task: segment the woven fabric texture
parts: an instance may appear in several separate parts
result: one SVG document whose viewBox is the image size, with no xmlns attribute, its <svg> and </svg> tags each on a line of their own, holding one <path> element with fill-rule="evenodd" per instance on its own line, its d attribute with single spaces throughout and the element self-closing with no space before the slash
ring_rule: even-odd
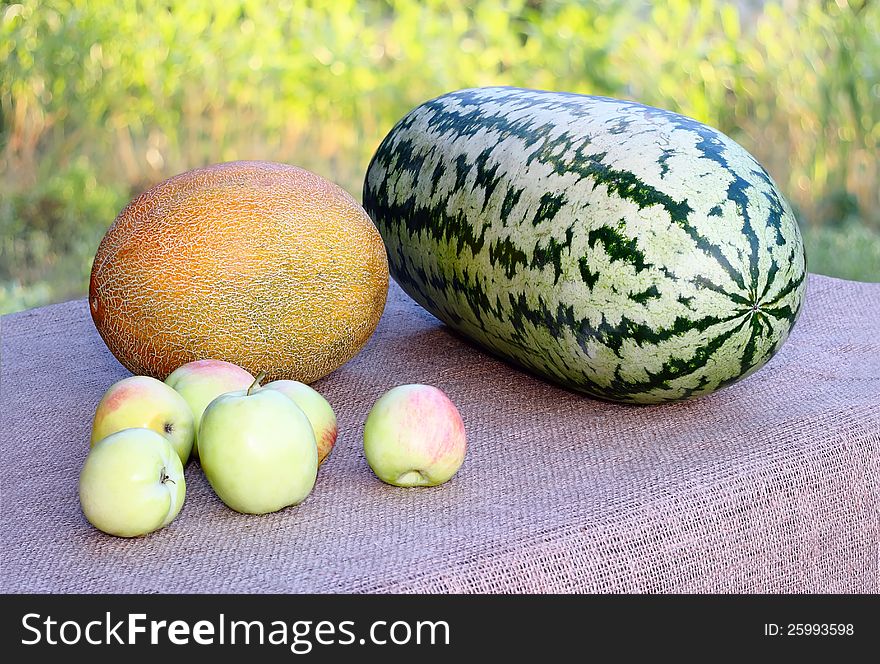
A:
<svg viewBox="0 0 880 664">
<path fill-rule="evenodd" d="M 182 514 L 167 528 L 144 538 L 123 541 L 93 530 L 79 511 L 76 479 L 87 452 L 92 413 L 107 386 L 128 374 L 108 352 L 93 326 L 84 300 L 9 315 L 2 318 L 2 513 L 0 563 L 4 592 L 879 592 L 880 580 L 880 287 L 811 275 L 805 309 L 790 340 L 766 367 L 745 381 L 693 402 L 645 407 L 614 405 L 579 396 L 519 371 L 467 344 L 392 285 L 387 308 L 375 336 L 357 357 L 315 385 L 335 407 L 341 428 L 337 447 L 320 470 L 316 489 L 302 505 L 263 517 L 238 515 L 218 502 L 195 462 L 186 469 L 188 492 Z M 467 427 L 469 447 L 465 465 L 452 481 L 434 489 L 401 489 L 384 485 L 372 475 L 361 450 L 362 424 L 373 401 L 391 386 L 416 382 L 437 385 L 458 405 Z"/>
</svg>

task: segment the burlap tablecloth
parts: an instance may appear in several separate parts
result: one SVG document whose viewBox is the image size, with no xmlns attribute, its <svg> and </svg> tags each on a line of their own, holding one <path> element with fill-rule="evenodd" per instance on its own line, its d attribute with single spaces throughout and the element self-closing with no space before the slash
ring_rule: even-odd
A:
<svg viewBox="0 0 880 664">
<path fill-rule="evenodd" d="M 791 339 L 767 367 L 748 380 L 695 402 L 649 407 L 617 406 L 570 393 L 512 368 L 465 343 L 393 286 L 378 332 L 359 356 L 315 385 L 335 407 L 341 427 L 337 448 L 320 471 L 315 490 L 303 505 L 264 517 L 242 516 L 226 508 L 214 497 L 197 464 L 187 467 L 188 494 L 182 513 L 171 526 L 146 538 L 122 541 L 91 529 L 79 510 L 76 479 L 87 450 L 92 413 L 105 388 L 128 373 L 109 354 L 92 325 L 84 300 L 9 315 L 2 319 L 2 590 L 8 592 L 494 592 L 499 591 L 694 592 L 878 592 L 880 584 L 880 284 L 862 284 L 811 275 L 806 307 Z M 434 384 L 445 390 L 459 407 L 469 432 L 469 450 L 464 466 L 451 482 L 434 489 L 399 489 L 382 484 L 371 474 L 361 450 L 361 425 L 374 399 L 393 385 L 413 382 Z"/>
</svg>

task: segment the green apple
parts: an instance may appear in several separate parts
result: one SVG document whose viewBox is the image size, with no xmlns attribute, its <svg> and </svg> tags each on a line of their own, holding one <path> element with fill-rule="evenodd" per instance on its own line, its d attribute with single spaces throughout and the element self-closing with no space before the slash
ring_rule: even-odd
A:
<svg viewBox="0 0 880 664">
<path fill-rule="evenodd" d="M 164 436 L 172 445 L 184 465 L 188 461 L 194 441 L 194 419 L 188 403 L 173 389 L 164 383 L 148 376 L 133 376 L 114 383 L 103 396 L 97 407 L 92 426 L 91 446 L 113 433 L 126 429 L 140 427 L 150 429 Z"/>
<path fill-rule="evenodd" d="M 324 462 L 330 453 L 337 439 L 337 422 L 335 414 L 331 406 L 323 396 L 311 387 L 298 381 L 288 380 L 278 380 L 266 384 L 260 389 L 270 389 L 278 391 L 294 401 L 303 411 L 311 423 L 317 444 L 319 466 Z"/>
<path fill-rule="evenodd" d="M 466 439 L 464 424 L 459 412 L 447 396 L 436 387 L 415 384 L 395 387 L 382 396 L 374 405 L 367 418 L 364 429 L 364 452 L 371 469 L 384 482 L 398 486 L 435 486 L 446 482 L 459 470 L 465 457 Z"/>
<path fill-rule="evenodd" d="M 302 502 L 309 494 L 315 484 L 318 464 L 317 446 L 312 427 L 307 416 L 292 400 L 275 390 L 259 390 L 262 373 L 248 389 L 221 395 L 211 402 L 203 414 L 200 433 L 200 460 L 204 473 L 215 492 L 227 506 L 242 513 L 261 514 L 272 512 Z"/>
<path fill-rule="evenodd" d="M 248 388 L 254 380 L 253 376 L 244 369 L 230 362 L 211 359 L 205 359 L 190 362 L 179 367 L 165 379 L 165 383 L 177 391 L 189 405 L 195 422 L 195 436 L 192 451 L 193 457 L 199 458 L 199 440 L 200 422 L 205 408 L 217 397 L 225 393 Z"/>
<path fill-rule="evenodd" d="M 130 428 L 112 434 L 101 440 L 92 447 L 81 470 L 79 482 L 79 494 L 82 511 L 90 523 L 103 532 L 120 537 L 134 537 L 144 535 L 166 526 L 179 514 L 185 498 L 186 490 L 183 466 L 176 451 L 168 440 L 149 428 Z"/>
</svg>

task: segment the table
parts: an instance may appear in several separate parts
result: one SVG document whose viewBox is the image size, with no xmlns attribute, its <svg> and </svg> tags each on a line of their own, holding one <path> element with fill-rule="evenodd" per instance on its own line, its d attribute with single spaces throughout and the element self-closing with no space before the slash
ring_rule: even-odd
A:
<svg viewBox="0 0 880 664">
<path fill-rule="evenodd" d="M 87 453 L 92 412 L 107 386 L 129 373 L 113 358 L 94 329 L 84 299 L 2 317 L 2 590 L 8 592 L 737 592 L 878 592 L 880 581 L 880 286 L 810 275 L 806 306 L 789 341 L 770 363 L 751 378 L 697 401 L 659 406 L 623 406 L 589 399 L 534 378 L 467 344 L 392 285 L 386 310 L 375 336 L 357 357 L 315 385 L 335 407 L 341 428 L 336 449 L 320 470 L 316 489 L 302 505 L 263 517 L 240 515 L 222 506 L 194 462 L 186 470 L 188 494 L 182 513 L 168 528 L 144 538 L 123 541 L 91 529 L 78 508 L 77 475 Z M 451 482 L 433 489 L 400 489 L 381 484 L 368 469 L 361 447 L 362 424 L 373 401 L 394 384 L 431 383 L 446 391 L 461 410 L 469 436 L 468 456 L 460 472 Z"/>
</svg>

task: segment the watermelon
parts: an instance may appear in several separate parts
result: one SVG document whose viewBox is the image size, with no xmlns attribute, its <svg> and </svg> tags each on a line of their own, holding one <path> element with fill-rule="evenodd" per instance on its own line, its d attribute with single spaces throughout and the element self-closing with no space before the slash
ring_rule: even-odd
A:
<svg viewBox="0 0 880 664">
<path fill-rule="evenodd" d="M 422 307 L 483 348 L 542 377 L 593 397 L 627 403 L 658 403 L 704 396 L 755 372 L 769 360 L 787 338 L 801 309 L 806 286 L 805 250 L 793 211 L 767 172 L 746 150 L 717 130 L 682 115 L 628 101 L 575 94 L 498 87 L 459 90 L 421 104 L 396 124 L 377 149 L 366 175 L 362 203 L 384 238 L 392 277 Z"/>
</svg>

